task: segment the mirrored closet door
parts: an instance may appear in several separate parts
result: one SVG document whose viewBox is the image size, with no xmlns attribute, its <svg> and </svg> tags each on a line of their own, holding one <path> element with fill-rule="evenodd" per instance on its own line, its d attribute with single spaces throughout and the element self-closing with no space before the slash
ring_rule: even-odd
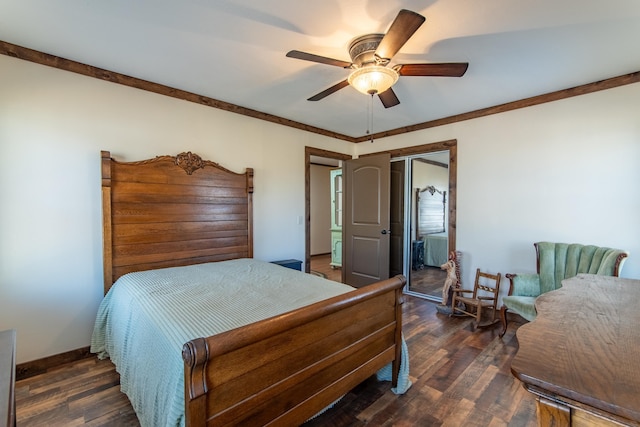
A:
<svg viewBox="0 0 640 427">
<path fill-rule="evenodd" d="M 391 194 L 392 234 L 390 263 L 392 272 L 397 271 L 397 266 L 402 265 L 402 270 L 408 281 L 407 292 L 429 299 L 440 302 L 442 298 L 442 289 L 446 273 L 439 267 L 447 261 L 449 250 L 449 151 L 441 151 L 392 160 Z"/>
</svg>

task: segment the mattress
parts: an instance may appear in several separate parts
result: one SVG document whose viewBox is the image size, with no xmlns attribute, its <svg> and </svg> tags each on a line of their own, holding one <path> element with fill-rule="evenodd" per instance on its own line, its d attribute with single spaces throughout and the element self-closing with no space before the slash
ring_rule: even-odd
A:
<svg viewBox="0 0 640 427">
<path fill-rule="evenodd" d="M 353 290 L 350 286 L 254 259 L 239 259 L 228 261 L 131 273 L 123 276 L 113 285 L 99 307 L 91 343 L 91 351 L 101 358 L 110 357 L 121 376 L 121 389 L 129 398 L 142 426 L 184 426 L 184 369 L 181 353 L 183 344 L 191 339 L 210 336 L 314 303 Z M 403 341 L 403 366 L 396 393 L 403 393 L 411 384 L 408 377 L 408 355 Z M 391 373 L 390 367 L 386 367 L 377 375 L 381 379 L 390 379 Z"/>
</svg>

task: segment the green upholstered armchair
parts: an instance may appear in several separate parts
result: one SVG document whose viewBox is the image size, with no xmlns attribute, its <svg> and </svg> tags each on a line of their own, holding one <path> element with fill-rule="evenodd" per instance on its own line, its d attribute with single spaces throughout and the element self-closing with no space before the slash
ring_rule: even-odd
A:
<svg viewBox="0 0 640 427">
<path fill-rule="evenodd" d="M 518 314 L 529 322 L 536 318 L 535 299 L 542 294 L 560 288 L 562 280 L 584 273 L 611 276 L 618 276 L 628 255 L 626 251 L 589 245 L 543 242 L 534 243 L 536 251 L 537 263 L 537 274 L 505 274 L 510 281 L 508 296 L 503 297 L 503 304 L 501 308 L 502 329 L 500 337 L 506 332 L 507 324 L 506 314 L 507 310 Z"/>
</svg>

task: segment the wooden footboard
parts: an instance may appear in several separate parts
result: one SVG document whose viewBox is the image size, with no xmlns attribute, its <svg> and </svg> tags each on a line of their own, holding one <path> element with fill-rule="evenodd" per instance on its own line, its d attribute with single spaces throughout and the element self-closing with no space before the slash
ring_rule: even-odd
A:
<svg viewBox="0 0 640 427">
<path fill-rule="evenodd" d="M 222 425 L 299 425 L 341 397 L 387 364 L 393 362 L 393 386 L 397 385 L 401 351 L 402 305 L 402 288 L 405 283 L 404 277 L 398 276 L 306 307 L 214 336 L 190 341 L 183 346 L 183 357 L 185 364 L 185 413 L 187 426 Z"/>
</svg>

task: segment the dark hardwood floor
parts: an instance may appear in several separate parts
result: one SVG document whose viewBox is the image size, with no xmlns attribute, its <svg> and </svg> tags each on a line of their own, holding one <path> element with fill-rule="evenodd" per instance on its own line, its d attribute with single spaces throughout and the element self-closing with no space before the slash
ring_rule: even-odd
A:
<svg viewBox="0 0 640 427">
<path fill-rule="evenodd" d="M 423 268 L 411 270 L 409 278 L 410 280 L 409 290 L 433 297 L 440 301 L 442 298 L 442 289 L 446 278 L 447 272 L 437 267 L 426 266 Z M 342 272 L 340 268 L 330 268 L 331 258 L 330 254 L 322 254 L 311 256 L 310 270 L 318 273 L 331 280 L 341 282 Z"/>
<path fill-rule="evenodd" d="M 426 266 L 423 268 L 410 271 L 409 277 L 410 281 L 409 288 L 411 291 L 437 298 L 438 300 L 442 300 L 442 291 L 446 277 L 447 272 L 437 267 Z"/>
<path fill-rule="evenodd" d="M 314 272 L 319 273 L 328 279 L 334 281 L 341 282 L 342 271 L 340 267 L 335 268 L 331 268 L 330 264 L 331 262 L 331 254 L 323 254 L 321 255 L 315 255 L 311 257 L 310 270 Z"/>
<path fill-rule="evenodd" d="M 405 395 L 397 396 L 391 392 L 389 383 L 371 378 L 349 393 L 329 411 L 306 423 L 307 427 L 324 426 L 506 426 L 526 427 L 536 425 L 535 400 L 510 373 L 510 363 L 517 349 L 517 342 L 513 334 L 519 323 L 513 321 L 503 339 L 498 338 L 498 328 L 473 331 L 470 319 L 452 318 L 436 313 L 435 303 L 407 295 L 404 307 L 404 334 L 410 351 L 410 371 L 413 385 Z M 19 426 L 138 426 L 138 421 L 127 398 L 119 389 L 119 377 L 110 361 L 90 358 L 61 366 L 46 373 L 19 381 L 16 385 L 17 419 Z"/>
</svg>

